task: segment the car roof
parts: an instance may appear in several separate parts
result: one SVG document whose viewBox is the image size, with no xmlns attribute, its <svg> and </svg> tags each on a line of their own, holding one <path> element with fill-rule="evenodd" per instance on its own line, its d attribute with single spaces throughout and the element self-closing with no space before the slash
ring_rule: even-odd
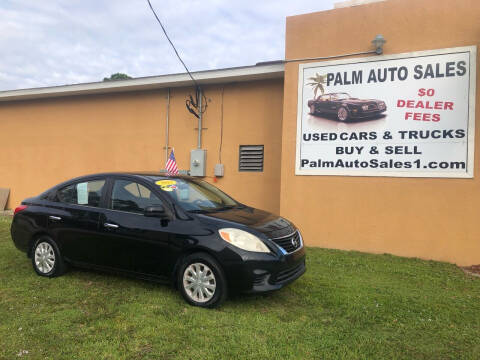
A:
<svg viewBox="0 0 480 360">
<path fill-rule="evenodd" d="M 145 180 L 151 182 L 158 180 L 158 178 L 173 179 L 180 179 L 193 180 L 197 178 L 185 175 L 168 175 L 164 172 L 156 172 L 150 171 L 142 172 L 138 171 L 136 172 L 108 172 L 92 174 L 84 175 L 69 179 L 63 182 L 58 184 L 51 189 L 57 188 L 67 184 L 74 183 L 79 181 L 97 178 L 103 177 L 122 176 L 127 176 L 131 177 Z"/>
<path fill-rule="evenodd" d="M 130 176 L 144 179 L 148 180 L 153 181 L 152 177 L 159 178 L 157 177 L 172 178 L 193 179 L 193 177 L 186 175 L 169 175 L 165 172 L 143 171 L 139 171 L 131 172 L 125 171 L 127 172 L 110 172 L 94 174 L 83 176 L 81 177 L 95 177 L 100 176 L 98 177 L 105 176 L 105 177 L 112 176 Z"/>
</svg>

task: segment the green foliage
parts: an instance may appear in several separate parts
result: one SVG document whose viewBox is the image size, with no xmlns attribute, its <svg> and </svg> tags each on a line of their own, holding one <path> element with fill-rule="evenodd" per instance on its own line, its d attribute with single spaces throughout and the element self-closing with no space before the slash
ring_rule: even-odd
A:
<svg viewBox="0 0 480 360">
<path fill-rule="evenodd" d="M 112 74 L 109 78 L 106 77 L 103 79 L 104 83 L 105 81 L 109 81 L 124 80 L 131 79 L 133 78 L 127 75 L 128 74 L 120 73 L 114 73 L 116 74 Z"/>
<path fill-rule="evenodd" d="M 95 272 L 73 269 L 62 277 L 51 279 L 36 276 L 27 257 L 13 246 L 9 232 L 9 220 L 0 218 L 0 359 L 15 359 L 21 356 L 27 359 L 290 359 L 480 359 L 480 279 L 467 276 L 452 264 L 389 256 L 313 248 L 308 248 L 308 270 L 304 276 L 286 288 L 268 295 L 240 296 L 229 299 L 220 309 L 208 310 L 188 306 L 176 291 L 169 286 Z"/>
<path fill-rule="evenodd" d="M 311 77 L 307 79 L 312 80 L 312 82 L 306 84 L 313 87 L 314 91 L 314 98 L 318 97 L 317 96 L 317 91 L 318 93 L 319 89 L 322 95 L 324 94 L 324 90 L 325 78 L 326 77 L 325 75 L 321 75 L 317 73 L 316 72 L 315 77 Z"/>
</svg>

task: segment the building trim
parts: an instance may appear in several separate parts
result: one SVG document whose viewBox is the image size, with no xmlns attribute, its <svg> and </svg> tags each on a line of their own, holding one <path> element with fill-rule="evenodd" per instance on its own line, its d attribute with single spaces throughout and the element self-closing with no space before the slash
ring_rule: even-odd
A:
<svg viewBox="0 0 480 360">
<path fill-rule="evenodd" d="M 68 85 L 4 91 L 0 91 L 0 102 L 69 96 L 100 94 L 144 90 L 148 90 L 177 87 L 192 86 L 192 81 L 187 73 L 180 73 L 176 74 L 171 74 L 114 81 L 87 83 Z M 269 64 L 239 67 L 193 72 L 192 74 L 198 83 L 202 85 L 272 79 L 283 79 L 284 75 L 284 63 Z"/>
</svg>

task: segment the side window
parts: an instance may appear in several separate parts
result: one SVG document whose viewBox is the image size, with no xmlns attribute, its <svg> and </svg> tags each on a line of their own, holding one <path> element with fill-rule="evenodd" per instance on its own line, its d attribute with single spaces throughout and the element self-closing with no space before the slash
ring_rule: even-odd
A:
<svg viewBox="0 0 480 360">
<path fill-rule="evenodd" d="M 105 180 L 95 180 L 92 181 L 77 183 L 67 186 L 57 191 L 57 197 L 60 202 L 71 204 L 84 205 L 95 207 L 99 207 L 102 193 L 105 184 Z"/>
<path fill-rule="evenodd" d="M 111 202 L 111 207 L 113 210 L 117 210 L 135 213 L 143 214 L 146 207 L 150 206 L 163 205 L 162 201 L 152 192 L 147 188 L 139 183 L 126 180 L 115 180 L 112 191 Z"/>
</svg>

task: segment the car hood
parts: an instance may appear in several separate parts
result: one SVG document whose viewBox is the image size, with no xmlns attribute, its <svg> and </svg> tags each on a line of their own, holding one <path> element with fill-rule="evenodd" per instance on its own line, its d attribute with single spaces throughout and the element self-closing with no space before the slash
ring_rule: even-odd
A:
<svg viewBox="0 0 480 360">
<path fill-rule="evenodd" d="M 199 214 L 199 217 L 208 220 L 212 221 L 223 227 L 243 225 L 258 231 L 270 238 L 276 238 L 286 236 L 295 231 L 295 226 L 287 220 L 281 217 L 262 210 L 249 207 L 243 208 L 236 208 L 223 211 Z"/>
</svg>

